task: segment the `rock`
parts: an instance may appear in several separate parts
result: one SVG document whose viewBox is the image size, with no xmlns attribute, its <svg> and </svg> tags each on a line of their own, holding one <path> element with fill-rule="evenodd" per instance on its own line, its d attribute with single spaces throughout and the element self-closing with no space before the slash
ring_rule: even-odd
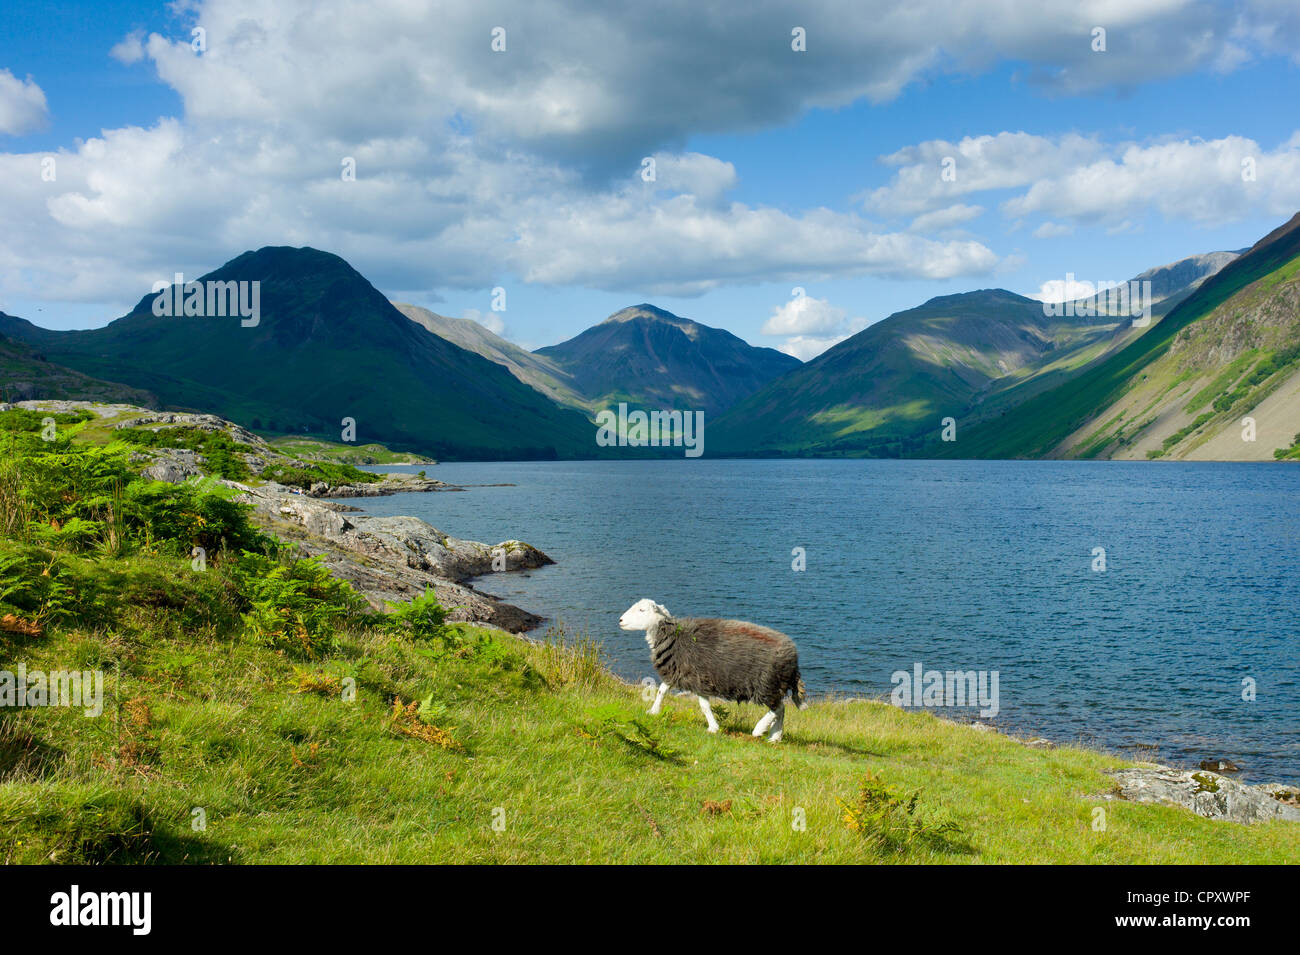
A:
<svg viewBox="0 0 1300 955">
<path fill-rule="evenodd" d="M 1235 773 L 1241 771 L 1241 767 L 1230 760 L 1224 759 L 1207 759 L 1202 761 L 1198 764 L 1200 769 L 1219 773 Z"/>
<path fill-rule="evenodd" d="M 1300 807 L 1275 797 L 1272 791 L 1288 791 L 1295 788 L 1274 784 L 1247 786 L 1215 772 L 1182 770 L 1162 766 L 1118 770 L 1111 773 L 1117 783 L 1117 795 L 1121 798 L 1142 803 L 1159 803 L 1179 806 L 1207 818 L 1243 823 L 1251 823 L 1276 819 L 1300 821 Z"/>
<path fill-rule="evenodd" d="M 388 496 L 399 493 L 443 491 L 463 491 L 465 488 L 417 475 L 399 474 L 388 474 L 380 481 L 369 483 L 331 485 L 321 482 L 314 483 L 308 493 L 314 497 L 345 498 Z"/>
<path fill-rule="evenodd" d="M 971 728 L 979 732 L 988 733 L 998 731 L 991 725 L 977 721 L 970 724 Z"/>
<path fill-rule="evenodd" d="M 143 459 L 152 461 L 140 473 L 146 478 L 174 484 L 181 483 L 190 478 L 200 476 L 204 473 L 200 466 L 198 457 L 192 450 L 182 449 L 168 449 L 159 454 L 132 455 L 132 461 Z"/>
<path fill-rule="evenodd" d="M 1031 748 L 1047 749 L 1054 748 L 1054 744 L 1045 738 L 1037 737 L 1024 741 L 1024 745 Z"/>
<path fill-rule="evenodd" d="M 554 563 L 541 551 L 518 540 L 492 545 L 452 538 L 418 518 L 354 516 L 356 509 L 333 501 L 316 499 L 276 483 L 253 486 L 227 481 L 227 485 L 238 490 L 253 507 L 258 521 L 282 538 L 294 540 L 307 555 L 319 557 L 332 574 L 350 582 L 377 609 L 414 598 L 431 586 L 453 621 L 484 623 L 517 633 L 532 629 L 543 619 L 464 583 L 470 578 L 492 573 L 494 559 L 506 572 Z"/>
<path fill-rule="evenodd" d="M 1290 785 L 1273 783 L 1263 783 L 1251 787 L 1264 793 L 1279 801 L 1291 806 L 1300 807 L 1300 787 Z"/>
</svg>

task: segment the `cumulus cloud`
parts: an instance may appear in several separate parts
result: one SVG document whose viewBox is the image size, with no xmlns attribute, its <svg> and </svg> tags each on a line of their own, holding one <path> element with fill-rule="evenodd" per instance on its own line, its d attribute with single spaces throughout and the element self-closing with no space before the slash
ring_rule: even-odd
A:
<svg viewBox="0 0 1300 955">
<path fill-rule="evenodd" d="M 827 300 L 804 295 L 797 295 L 788 302 L 774 307 L 771 316 L 762 327 L 761 333 L 768 335 L 790 335 L 830 331 L 841 326 L 847 315 L 845 310 L 832 304 Z"/>
<path fill-rule="evenodd" d="M 777 346 L 778 350 L 804 361 L 809 361 L 849 337 L 847 334 L 827 337 L 803 336 L 794 336 Z"/>
<path fill-rule="evenodd" d="M 20 135 L 44 128 L 48 118 L 48 109 L 45 94 L 30 76 L 21 81 L 8 70 L 0 69 L 0 134 Z"/>
<path fill-rule="evenodd" d="M 910 228 L 925 232 L 979 208 L 950 202 L 957 196 L 1001 190 L 1017 192 L 998 206 L 1010 221 L 1035 216 L 1048 217 L 1032 231 L 1038 239 L 1071 234 L 1078 224 L 1100 225 L 1112 232 L 1131 231 L 1143 214 L 1153 213 L 1170 220 L 1216 226 L 1252 215 L 1289 216 L 1300 206 L 1300 132 L 1272 150 L 1244 137 L 1230 136 L 1214 140 L 1192 139 L 1110 144 L 1074 133 L 1052 138 L 1019 132 L 1003 132 L 950 142 L 931 141 L 904 148 L 882 160 L 899 168 L 892 181 L 865 197 L 866 208 L 885 215 L 917 215 Z"/>
<path fill-rule="evenodd" d="M 796 294 L 788 301 L 772 308 L 772 313 L 761 328 L 761 334 L 775 336 L 790 336 L 777 346 L 779 350 L 805 361 L 818 355 L 866 326 L 868 321 L 861 317 L 849 318 L 847 311 L 826 299 L 809 296 L 800 289 L 796 289 Z"/>
<path fill-rule="evenodd" d="M 1062 224 L 1049 221 L 1045 221 L 1033 230 L 1032 235 L 1037 239 L 1052 238 L 1068 236 L 1074 234 L 1074 226 Z"/>
<path fill-rule="evenodd" d="M 1300 205 L 1300 143 L 1295 136 L 1275 150 L 1264 149 L 1256 140 L 1230 135 L 1216 140 L 1184 140 L 1122 147 L 1117 156 L 1077 163 L 1039 178 L 1024 194 L 1008 200 L 1002 208 L 1008 216 L 1016 217 L 1039 213 L 1078 222 L 1097 223 L 1122 229 L 1136 210 L 1149 209 L 1168 219 L 1211 225 L 1233 221 L 1250 214 L 1291 215 Z"/>
<path fill-rule="evenodd" d="M 1048 303 L 1058 303 L 1093 297 L 1098 291 L 1110 286 L 1104 284 L 1100 286 L 1090 281 L 1075 280 L 1072 276 L 1065 279 L 1055 279 L 1043 282 L 1037 295 L 1029 296 Z"/>
<path fill-rule="evenodd" d="M 921 233 L 931 233 L 946 230 L 976 218 L 984 212 L 983 207 L 975 205 L 958 204 L 917 216 L 909 227 L 909 231 Z"/>
<path fill-rule="evenodd" d="M 962 197 L 988 188 L 1028 188 L 1026 207 L 1045 206 L 1032 185 L 1107 154 L 1085 136 L 1051 141 L 1015 133 L 909 147 L 885 159 L 898 169 L 893 183 L 868 197 L 866 213 L 911 219 L 910 228 L 873 226 L 854 211 L 781 209 L 729 200 L 744 169 L 685 147 L 699 135 L 755 130 L 790 121 L 810 108 L 889 100 L 910 84 L 946 72 L 973 73 L 1015 61 L 1025 81 L 1058 91 L 1107 89 L 1300 48 L 1300 21 L 1283 5 L 1258 2 L 1231 11 L 1207 0 L 1140 0 L 1079 6 L 1074 0 L 982 7 L 927 0 L 907 5 L 811 0 L 794 15 L 782 0 L 756 0 L 742 8 L 707 0 L 612 5 L 586 0 L 438 3 L 433 0 L 373 0 L 362 13 L 351 0 L 194 0 L 178 7 L 182 23 L 173 35 L 131 33 L 110 51 L 118 61 L 154 71 L 183 101 L 183 116 L 116 130 L 56 151 L 57 179 L 41 179 L 38 154 L 0 154 L 0 273 L 10 290 L 87 301 L 128 300 L 171 271 L 209 269 L 237 252 L 266 244 L 316 245 L 342 254 L 383 288 L 479 288 L 510 280 L 684 296 L 729 284 L 858 276 L 948 278 L 989 273 L 999 260 L 976 239 L 930 237 L 979 214 Z M 27 130 L 46 115 L 40 87 L 0 72 L 0 131 Z M 1110 27 L 1108 53 L 1092 54 L 1087 40 L 1097 21 Z M 952 155 L 956 179 L 940 180 L 936 162 Z M 807 52 L 790 49 L 794 25 L 806 29 Z M 192 50 L 190 26 L 205 29 L 206 50 Z M 492 50 L 492 29 L 505 26 L 505 51 Z M 640 177 L 644 157 L 655 159 L 655 181 Z M 356 162 L 355 182 L 339 176 L 346 159 Z"/>
<path fill-rule="evenodd" d="M 142 60 L 146 54 L 143 43 L 144 36 L 143 31 L 135 31 L 110 48 L 109 53 L 110 57 L 126 65 L 134 64 Z"/>
<path fill-rule="evenodd" d="M 1001 132 L 994 135 L 966 137 L 956 142 L 933 140 L 906 147 L 880 159 L 883 164 L 899 167 L 892 182 L 869 193 L 865 204 L 869 210 L 888 216 L 910 216 L 952 208 L 967 210 L 974 207 L 952 204 L 956 199 L 973 193 L 1026 186 L 1056 170 L 1070 168 L 1101 153 L 1102 145 L 1096 141 L 1074 133 L 1055 139 L 1020 132 Z"/>
</svg>

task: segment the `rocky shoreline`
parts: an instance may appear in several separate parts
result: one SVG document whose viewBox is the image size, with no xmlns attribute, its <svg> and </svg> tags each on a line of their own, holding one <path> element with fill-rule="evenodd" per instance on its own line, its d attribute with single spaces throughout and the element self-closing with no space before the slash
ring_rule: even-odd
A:
<svg viewBox="0 0 1300 955">
<path fill-rule="evenodd" d="M 455 538 L 415 517 L 374 517 L 336 499 L 376 497 L 409 492 L 458 492 L 466 489 L 418 474 L 392 473 L 375 482 L 340 484 L 316 482 L 306 490 L 268 480 L 259 482 L 217 479 L 253 508 L 254 522 L 309 556 L 317 557 L 332 574 L 347 581 L 377 610 L 408 601 L 432 587 L 452 622 L 467 622 L 521 634 L 538 626 L 544 619 L 476 588 L 469 581 L 473 578 L 540 567 L 554 562 L 544 553 L 523 541 L 509 540 L 492 545 Z M 216 415 L 180 412 L 162 412 L 120 404 L 101 404 L 79 401 L 25 401 L 18 406 L 52 412 L 92 411 L 112 431 L 128 428 L 182 427 L 225 434 L 242 448 L 242 457 L 255 478 L 274 466 L 310 467 L 312 463 L 283 453 L 252 432 Z M 150 447 L 137 450 L 131 458 L 146 477 L 172 484 L 209 475 L 202 454 L 184 448 Z"/>
<path fill-rule="evenodd" d="M 378 610 L 390 603 L 406 602 L 432 588 L 448 612 L 448 620 L 496 627 L 516 634 L 536 628 L 544 619 L 476 588 L 468 582 L 472 578 L 541 567 L 554 561 L 532 545 L 513 539 L 491 545 L 452 537 L 416 517 L 371 517 L 350 506 L 297 494 L 281 485 L 267 484 L 256 487 L 227 481 L 251 505 L 260 524 L 284 540 L 295 542 L 304 553 L 317 558 L 336 576 L 346 580 Z M 462 490 L 447 486 L 420 490 Z"/>
</svg>

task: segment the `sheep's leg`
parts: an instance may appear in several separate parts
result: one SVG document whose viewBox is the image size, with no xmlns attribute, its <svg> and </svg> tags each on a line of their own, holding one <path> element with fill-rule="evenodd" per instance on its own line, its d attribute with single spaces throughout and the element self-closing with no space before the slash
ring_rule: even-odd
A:
<svg viewBox="0 0 1300 955">
<path fill-rule="evenodd" d="M 777 707 L 773 714 L 775 718 L 775 724 L 772 733 L 767 740 L 772 743 L 778 742 L 782 739 L 783 733 L 784 713 L 785 705 L 782 701 Z"/>
<path fill-rule="evenodd" d="M 777 717 L 776 711 L 771 710 L 758 720 L 752 732 L 753 736 L 758 737 L 764 735 Z"/>
<path fill-rule="evenodd" d="M 651 707 L 648 711 L 649 715 L 656 715 L 660 713 L 663 700 L 670 687 L 667 682 L 661 682 L 658 688 L 657 694 Z"/>
<path fill-rule="evenodd" d="M 708 699 L 703 696 L 698 696 L 699 702 L 701 710 L 707 721 L 709 734 L 718 732 L 718 724 L 711 709 Z"/>
</svg>

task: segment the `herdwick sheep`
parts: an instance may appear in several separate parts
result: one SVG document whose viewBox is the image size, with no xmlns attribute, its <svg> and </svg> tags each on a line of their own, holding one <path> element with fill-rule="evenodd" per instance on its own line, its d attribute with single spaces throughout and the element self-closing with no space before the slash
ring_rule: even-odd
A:
<svg viewBox="0 0 1300 955">
<path fill-rule="evenodd" d="M 672 686 L 695 693 L 711 734 L 719 729 L 707 698 L 711 696 L 739 702 L 752 701 L 766 705 L 769 710 L 753 728 L 755 738 L 771 730 L 769 742 L 778 742 L 783 736 L 784 698 L 788 693 L 796 706 L 802 709 L 804 688 L 798 669 L 797 649 L 790 638 L 776 630 L 741 621 L 709 618 L 673 619 L 665 607 L 649 599 L 641 599 L 622 615 L 619 626 L 625 630 L 644 630 L 654 666 L 662 681 L 649 714 L 659 714 L 663 699 Z"/>
</svg>

